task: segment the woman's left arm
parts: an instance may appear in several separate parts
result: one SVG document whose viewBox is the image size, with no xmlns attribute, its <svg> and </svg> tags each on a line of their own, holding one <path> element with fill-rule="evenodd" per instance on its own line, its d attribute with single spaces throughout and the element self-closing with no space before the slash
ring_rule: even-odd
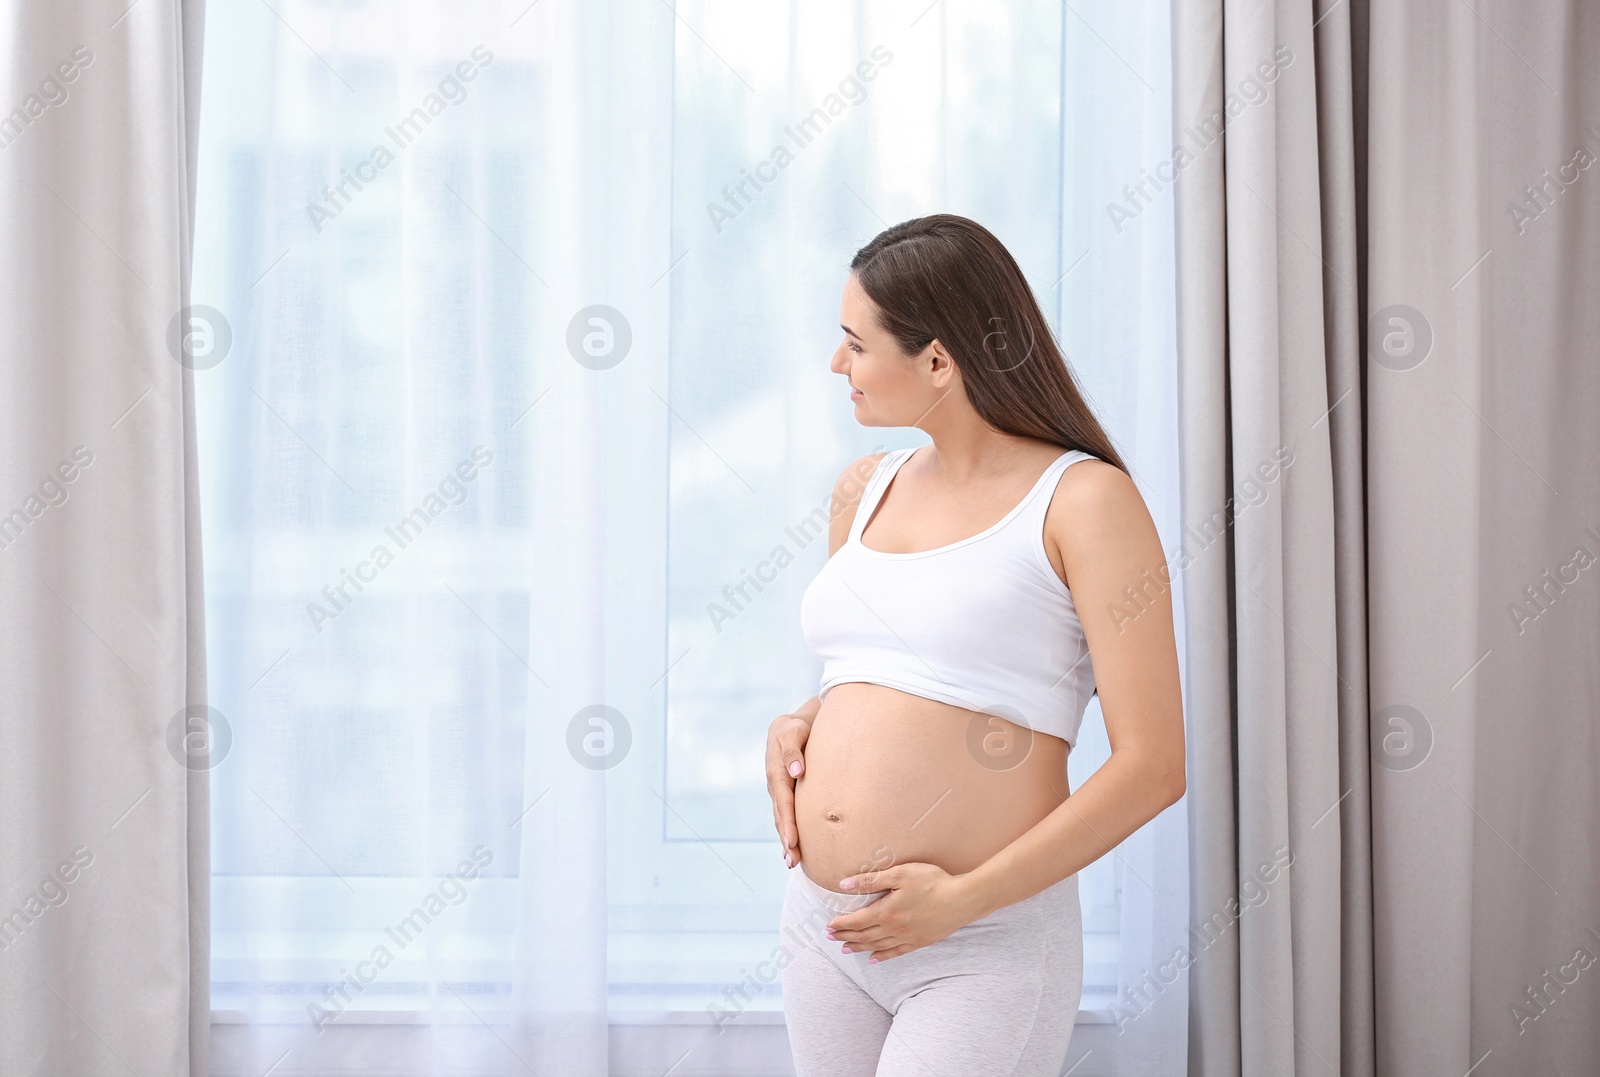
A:
<svg viewBox="0 0 1600 1077">
<path fill-rule="evenodd" d="M 941 933 L 949 922 L 967 923 L 1033 895 L 1093 863 L 1183 795 L 1186 788 L 1184 727 L 1171 598 L 1171 575 L 1155 526 L 1135 483 L 1117 467 L 1095 459 L 1070 465 L 1056 489 L 1046 521 L 1045 540 L 1058 553 L 1088 645 L 1111 751 L 1110 758 L 1050 814 L 974 870 L 950 876 L 929 865 L 906 864 L 851 877 L 863 893 L 902 882 L 918 897 L 903 910 L 913 921 L 925 900 Z M 896 956 L 918 946 L 892 945 L 876 953 L 878 960 Z M 851 949 L 869 949 L 870 942 L 856 941 Z M 901 938 L 925 932 L 901 931 Z"/>
<path fill-rule="evenodd" d="M 1171 597 L 1172 574 L 1144 500 L 1130 477 L 1111 464 L 1087 459 L 1068 467 L 1055 493 L 1045 527 L 1046 541 L 1058 551 L 1087 642 L 1111 752 L 1108 760 L 1048 816 L 973 871 L 954 878 L 979 917 L 1026 898 L 1093 863 L 1183 795 L 1186 788 L 1184 726 Z"/>
</svg>

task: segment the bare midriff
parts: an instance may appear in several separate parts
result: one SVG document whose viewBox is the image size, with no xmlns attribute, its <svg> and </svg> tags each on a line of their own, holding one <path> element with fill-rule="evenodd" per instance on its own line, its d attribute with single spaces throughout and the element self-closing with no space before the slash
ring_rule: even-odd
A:
<svg viewBox="0 0 1600 1077">
<path fill-rule="evenodd" d="M 816 884 L 837 892 L 841 880 L 855 874 L 910 862 L 932 863 L 955 875 L 972 871 L 1044 818 L 1068 797 L 1067 742 L 1008 721 L 877 684 L 850 682 L 835 685 L 821 702 L 804 749 L 805 767 L 794 792 L 801 865 Z"/>
</svg>

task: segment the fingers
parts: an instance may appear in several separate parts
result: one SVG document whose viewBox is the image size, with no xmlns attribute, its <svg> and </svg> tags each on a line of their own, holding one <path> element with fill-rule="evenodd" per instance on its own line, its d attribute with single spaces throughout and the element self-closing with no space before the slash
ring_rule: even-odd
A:
<svg viewBox="0 0 1600 1077">
<path fill-rule="evenodd" d="M 904 926 L 899 916 L 883 916 L 871 915 L 866 919 L 852 919 L 869 912 L 869 908 L 845 915 L 830 922 L 825 929 L 829 937 L 837 937 L 841 940 L 869 940 L 890 935 Z"/>
<path fill-rule="evenodd" d="M 774 810 L 774 821 L 786 865 L 792 868 L 799 861 L 798 832 L 795 810 L 794 783 L 804 771 L 803 750 L 809 725 L 803 721 L 781 715 L 772 725 L 767 747 L 767 779 Z"/>
<path fill-rule="evenodd" d="M 786 865 L 792 868 L 798 861 L 798 837 L 794 801 L 793 782 L 780 774 L 771 774 L 769 778 L 769 793 L 772 803 L 774 827 L 779 839 Z"/>
<path fill-rule="evenodd" d="M 851 934 L 859 934 L 865 932 L 886 930 L 884 919 L 871 905 L 863 909 L 842 914 L 829 921 L 825 928 L 827 932 L 840 935 L 841 938 Z"/>
<path fill-rule="evenodd" d="M 774 801 L 778 822 L 779 835 L 785 847 L 792 847 L 797 843 L 795 803 L 795 796 L 792 787 L 781 787 Z"/>
<path fill-rule="evenodd" d="M 878 939 L 862 941 L 855 941 L 835 940 L 843 942 L 841 953 L 857 953 L 880 952 L 900 944 L 890 936 L 884 936 Z"/>
<path fill-rule="evenodd" d="M 797 719 L 784 720 L 781 716 L 771 727 L 767 744 L 766 763 L 769 787 L 787 785 L 792 789 L 793 781 L 801 775 L 804 769 L 803 750 L 809 726 Z"/>
<path fill-rule="evenodd" d="M 856 931 L 828 932 L 827 937 L 833 940 L 850 945 L 854 950 L 877 949 L 885 948 L 897 937 L 883 927 L 876 927 Z"/>
<path fill-rule="evenodd" d="M 872 923 L 853 927 L 826 927 L 825 936 L 834 941 L 850 944 L 855 949 L 877 948 L 895 937 L 895 929 L 883 923 Z"/>
<path fill-rule="evenodd" d="M 791 780 L 800 778 L 804 772 L 804 762 L 803 751 L 804 739 L 803 734 L 809 729 L 803 723 L 795 722 L 782 727 L 778 730 L 775 738 L 781 770 Z"/>
<path fill-rule="evenodd" d="M 804 772 L 803 751 L 811 726 L 803 720 L 789 716 L 782 716 L 772 726 L 769 747 L 775 750 L 781 770 L 791 778 L 799 778 Z"/>
<path fill-rule="evenodd" d="M 798 852 L 798 838 L 793 788 L 780 788 L 774 799 L 774 803 L 778 835 L 785 853 L 786 862 L 792 867 Z"/>
<path fill-rule="evenodd" d="M 869 894 L 887 890 L 896 889 L 902 877 L 902 872 L 898 871 L 897 865 L 877 871 L 866 871 L 845 878 L 840 881 L 840 888 L 843 892 L 858 894 Z"/>
<path fill-rule="evenodd" d="M 789 779 L 779 777 L 778 782 L 773 790 L 773 814 L 778 822 L 778 839 L 787 851 L 798 846 L 800 839 L 795 821 L 795 786 Z"/>
</svg>

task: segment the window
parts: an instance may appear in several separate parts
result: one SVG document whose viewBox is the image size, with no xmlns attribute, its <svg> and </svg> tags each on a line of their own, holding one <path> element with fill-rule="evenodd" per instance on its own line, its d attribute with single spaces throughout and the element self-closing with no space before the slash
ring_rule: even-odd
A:
<svg viewBox="0 0 1600 1077">
<path fill-rule="evenodd" d="M 534 884 L 549 900 L 567 870 L 606 887 L 605 982 L 613 1012 L 704 1012 L 712 1005 L 778 1010 L 778 984 L 751 970 L 772 952 L 783 879 L 760 770 L 765 725 L 815 692 L 818 672 L 798 633 L 798 598 L 827 553 L 799 533 L 848 459 L 925 437 L 857 427 L 828 363 L 849 255 L 887 223 L 941 209 L 970 215 L 995 231 L 1021 262 L 1098 410 L 1138 471 L 1159 522 L 1176 517 L 1169 200 L 1114 228 L 1105 208 L 1169 145 L 1164 8 L 1091 3 L 745 6 L 718 0 L 611 19 L 594 9 L 412 2 L 341 7 L 306 1 L 208 10 L 194 296 L 232 339 L 226 360 L 198 374 L 211 693 L 234 739 L 213 777 L 213 1006 L 251 1020 L 314 1021 L 317 1011 L 461 1014 L 511 998 Z M 1083 872 L 1088 1011 L 1108 1007 L 1124 974 L 1125 861 L 1112 856 Z M 609 750 L 599 800 L 546 800 L 541 767 L 576 768 Z M 1070 765 L 1075 788 L 1109 753 L 1095 702 Z M 583 691 L 563 688 L 575 647 L 584 655 Z M 448 878 L 476 855 L 472 879 Z M 552 464 L 551 445 L 581 465 Z"/>
</svg>

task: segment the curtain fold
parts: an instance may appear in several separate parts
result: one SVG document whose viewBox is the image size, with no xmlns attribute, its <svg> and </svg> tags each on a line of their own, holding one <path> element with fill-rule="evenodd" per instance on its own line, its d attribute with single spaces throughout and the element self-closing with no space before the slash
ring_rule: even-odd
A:
<svg viewBox="0 0 1600 1077">
<path fill-rule="evenodd" d="M 528 726 L 524 789 L 531 808 L 522 823 L 515 996 L 503 1035 L 536 1072 L 597 1075 L 618 1070 L 609 1041 L 609 887 L 611 786 L 638 785 L 638 757 L 627 767 L 635 737 L 650 736 L 640 719 L 654 701 L 640 692 L 666 663 L 651 647 L 625 657 L 612 653 L 647 609 L 630 567 L 607 543 L 626 526 L 608 490 L 664 487 L 670 478 L 659 450 L 669 423 L 651 386 L 665 383 L 669 288 L 649 286 L 670 264 L 671 13 L 664 7 L 645 12 L 608 3 L 541 7 L 528 15 L 529 36 L 564 43 L 564 61 L 550 68 L 550 98 L 534 144 L 538 159 L 584 164 L 548 170 L 542 195 L 531 206 L 542 241 L 536 249 L 547 286 L 538 287 L 535 339 L 566 345 L 539 348 L 534 357 L 534 412 L 529 415 L 534 513 L 529 645 Z"/>
<path fill-rule="evenodd" d="M 1371 10 L 1369 148 L 1369 459 L 1377 459 L 1369 502 L 1375 760 L 1373 809 L 1377 1011 L 1411 1017 L 1381 1021 L 1377 1044 L 1379 1073 L 1436 1068 L 1542 1074 L 1600 1069 L 1600 1001 L 1581 985 L 1600 949 L 1600 873 L 1594 832 L 1600 752 L 1600 595 L 1589 568 L 1600 555 L 1600 365 L 1597 361 L 1600 211 L 1600 72 L 1600 14 L 1591 3 L 1557 2 L 1536 9 L 1500 2 Z M 1420 747 L 1399 760 L 1380 754 L 1379 736 L 1411 735 Z"/>
<path fill-rule="evenodd" d="M 1178 183 L 1181 364 L 1184 382 L 1185 520 L 1206 541 L 1189 569 L 1189 589 L 1190 639 L 1211 638 L 1189 654 L 1191 728 L 1196 730 L 1192 922 L 1205 948 L 1196 958 L 1191 1060 L 1199 1072 L 1289 1073 L 1338 1062 L 1341 802 L 1333 492 L 1325 331 L 1316 75 L 1310 12 L 1299 3 L 1202 5 L 1182 17 L 1178 46 L 1178 141 L 1198 157 L 1195 186 Z"/>
<path fill-rule="evenodd" d="M 1592 241 L 1600 215 L 1587 172 L 1600 157 L 1600 83 L 1578 59 L 1600 47 L 1600 18 L 1576 2 L 1545 6 L 1534 19 L 1510 4 L 1220 4 L 1180 5 L 1175 32 L 1178 138 L 1221 125 L 1227 141 L 1200 153 L 1177 189 L 1185 533 L 1216 535 L 1187 573 L 1193 931 L 1218 936 L 1192 968 L 1190 1072 L 1217 1075 L 1589 1072 L 1600 1060 L 1594 1002 L 1572 986 L 1600 949 L 1594 839 L 1600 590 L 1582 583 L 1600 548 L 1594 345 L 1600 277 Z M 1268 882 L 1260 858 L 1281 846 L 1290 864 Z M 1292 451 L 1268 476 L 1259 466 L 1276 445 Z M 1269 72 L 1257 64 L 1284 47 L 1294 56 Z"/>
<path fill-rule="evenodd" d="M 1238 1014 L 1239 951 L 1231 917 L 1238 893 L 1232 676 L 1234 648 L 1227 423 L 1226 246 L 1223 237 L 1224 172 L 1216 113 L 1222 98 L 1222 4 L 1198 3 L 1173 5 L 1174 137 L 1190 140 L 1192 159 L 1173 188 L 1174 208 L 1182 520 L 1186 738 L 1189 756 L 1187 801 L 1189 805 L 1191 945 L 1189 1047 L 1191 1072 L 1218 1074 L 1238 1072 L 1241 1047 Z M 1197 120 L 1218 129 L 1187 135 Z M 1209 927 L 1220 908 L 1223 921 L 1215 931 Z"/>
<path fill-rule="evenodd" d="M 1340 1066 L 1345 1074 L 1373 1073 L 1375 1022 L 1373 962 L 1370 766 L 1367 693 L 1360 688 L 1368 682 L 1364 410 L 1362 355 L 1363 271 L 1359 255 L 1365 205 L 1360 200 L 1363 159 L 1359 156 L 1366 108 L 1366 85 L 1357 71 L 1352 43 L 1360 8 L 1345 14 L 1319 5 L 1313 27 L 1316 86 L 1318 177 L 1321 193 L 1322 291 L 1328 412 L 1325 424 L 1331 452 L 1333 510 L 1335 655 L 1329 657 L 1338 678 L 1337 722 L 1339 791 L 1339 911 L 1338 995 L 1324 1000 L 1338 1012 Z"/>
<path fill-rule="evenodd" d="M 0 261 L 0 312 L 10 345 L 0 376 L 0 721 L 7 748 L 0 756 L 0 990 L 0 1073 L 18 1074 L 209 1073 L 209 770 L 226 753 L 227 723 L 208 708 L 193 375 L 198 327 L 189 309 L 203 3 L 185 1 L 127 9 L 72 5 L 19 5 L 4 16 L 5 82 L 0 128 L 0 208 L 6 238 Z"/>
</svg>

